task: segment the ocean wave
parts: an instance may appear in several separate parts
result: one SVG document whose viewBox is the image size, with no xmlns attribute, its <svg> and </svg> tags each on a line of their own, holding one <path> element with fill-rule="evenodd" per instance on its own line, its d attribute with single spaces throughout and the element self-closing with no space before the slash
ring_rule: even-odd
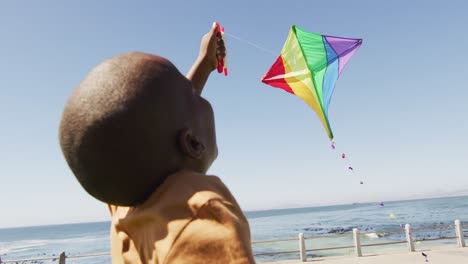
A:
<svg viewBox="0 0 468 264">
<path fill-rule="evenodd" d="M 20 241 L 16 241 L 12 242 L 0 243 L 0 255 L 16 252 L 23 252 L 31 249 L 35 247 L 39 247 L 44 246 L 48 243 L 44 242 L 47 240 L 24 240 Z"/>
<path fill-rule="evenodd" d="M 372 233 L 366 233 L 365 236 L 369 238 L 376 239 L 381 238 L 386 236 L 386 233 L 380 232 L 374 232 Z"/>
<path fill-rule="evenodd" d="M 21 240 L 10 242 L 6 242 L 0 243 L 0 255 L 8 254 L 13 253 L 18 253 L 52 245 L 63 244 L 70 244 L 83 243 L 94 242 L 92 243 L 98 242 L 102 240 L 107 240 L 110 238 L 107 236 L 98 237 L 92 236 L 88 236 L 86 237 L 82 237 L 62 239 L 37 240 Z"/>
</svg>

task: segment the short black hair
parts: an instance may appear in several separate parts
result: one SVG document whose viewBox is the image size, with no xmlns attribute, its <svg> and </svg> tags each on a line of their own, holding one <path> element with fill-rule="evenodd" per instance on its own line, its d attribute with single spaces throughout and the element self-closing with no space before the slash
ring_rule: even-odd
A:
<svg viewBox="0 0 468 264">
<path fill-rule="evenodd" d="M 172 173 L 180 169 L 181 157 L 177 150 L 177 129 L 185 122 L 184 117 L 174 118 L 174 114 L 181 110 L 186 103 L 168 103 L 167 101 L 183 100 L 183 96 L 178 95 L 167 86 L 175 80 L 187 81 L 174 65 L 167 60 L 158 56 L 137 52 L 132 52 L 113 57 L 96 66 L 74 91 L 66 104 L 60 124 L 59 135 L 61 149 L 70 168 L 84 189 L 95 198 L 110 204 L 128 206 L 133 206 L 144 202 L 155 189 Z"/>
</svg>

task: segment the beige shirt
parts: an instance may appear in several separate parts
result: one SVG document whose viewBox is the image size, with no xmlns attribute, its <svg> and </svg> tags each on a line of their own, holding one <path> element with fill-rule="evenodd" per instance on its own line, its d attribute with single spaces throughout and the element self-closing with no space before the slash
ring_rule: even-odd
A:
<svg viewBox="0 0 468 264">
<path fill-rule="evenodd" d="M 219 178 L 212 176 L 207 176 L 188 171 L 181 171 L 168 177 L 165 181 L 150 197 L 146 202 L 137 207 L 129 207 L 109 206 L 112 218 L 111 231 L 111 246 L 112 262 L 116 264 L 125 263 L 221 263 L 255 263 L 252 253 L 249 226 L 246 218 L 232 195 Z"/>
</svg>

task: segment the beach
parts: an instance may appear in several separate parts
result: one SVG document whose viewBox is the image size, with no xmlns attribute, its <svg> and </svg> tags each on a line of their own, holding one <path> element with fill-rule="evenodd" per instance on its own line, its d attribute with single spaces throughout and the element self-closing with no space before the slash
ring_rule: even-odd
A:
<svg viewBox="0 0 468 264">
<path fill-rule="evenodd" d="M 334 257 L 313 258 L 309 258 L 305 263 L 298 260 L 292 260 L 269 262 L 262 262 L 260 263 L 277 264 L 309 263 L 313 262 L 327 264 L 329 263 L 340 264 L 403 264 L 426 263 L 426 259 L 422 254 L 423 251 L 427 256 L 428 263 L 459 264 L 463 264 L 468 263 L 468 248 L 446 248 L 442 249 L 427 250 L 415 252 L 397 252 L 382 254 L 368 254 L 361 257 L 342 256 Z"/>
</svg>

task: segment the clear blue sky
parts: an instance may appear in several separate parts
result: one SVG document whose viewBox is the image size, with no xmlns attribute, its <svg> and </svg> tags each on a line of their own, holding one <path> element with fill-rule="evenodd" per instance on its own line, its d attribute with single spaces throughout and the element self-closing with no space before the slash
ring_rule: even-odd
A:
<svg viewBox="0 0 468 264">
<path fill-rule="evenodd" d="M 338 36 L 363 38 L 363 45 L 351 60 L 338 82 L 330 107 L 329 117 L 338 147 L 334 153 L 330 148 L 328 138 L 317 117 L 299 98 L 262 84 L 259 80 L 275 60 L 275 56 L 232 38 L 227 38 L 230 77 L 212 74 L 203 94 L 214 106 L 220 157 L 209 171 L 223 179 L 245 210 L 346 203 L 406 198 L 444 194 L 468 189 L 468 131 L 467 118 L 468 110 L 467 67 L 468 51 L 468 1 L 248 1 L 230 1 L 157 1 L 75 1 L 1 1 L 0 9 L 0 227 L 106 220 L 107 212 L 105 205 L 88 196 L 81 188 L 66 165 L 58 145 L 58 125 L 64 104 L 74 88 L 96 64 L 113 55 L 134 50 L 162 55 L 173 61 L 182 72 L 187 72 L 198 53 L 200 37 L 210 28 L 212 21 L 220 21 L 229 33 L 250 41 L 279 54 L 291 25 L 296 24 L 309 31 Z M 347 153 L 355 170 L 354 175 L 345 170 L 348 164 L 339 158 L 341 152 Z"/>
</svg>

